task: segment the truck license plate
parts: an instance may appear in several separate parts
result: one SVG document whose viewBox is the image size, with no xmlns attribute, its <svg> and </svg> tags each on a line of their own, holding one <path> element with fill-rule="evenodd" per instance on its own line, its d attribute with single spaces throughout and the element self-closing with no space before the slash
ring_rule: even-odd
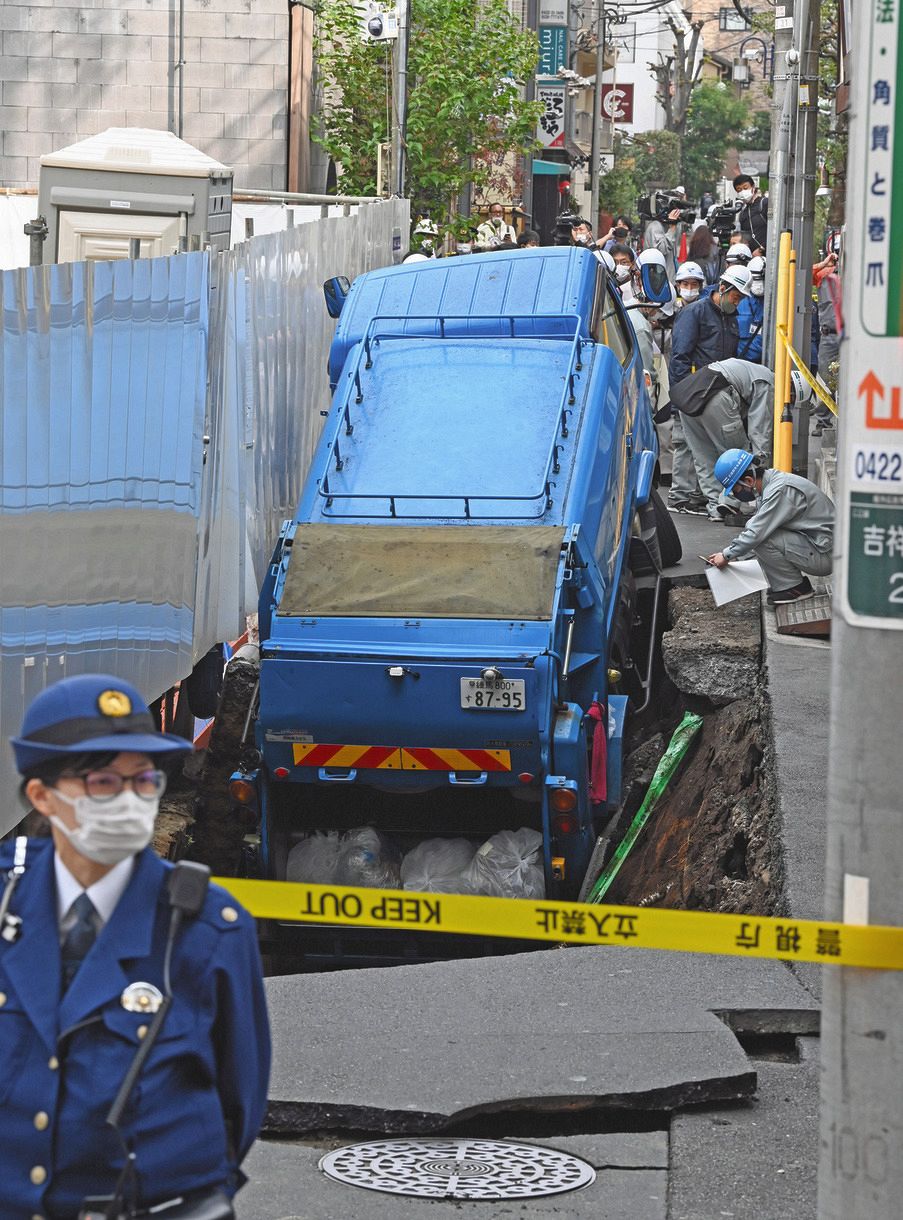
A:
<svg viewBox="0 0 903 1220">
<path fill-rule="evenodd" d="M 526 711 L 525 680 L 504 679 L 460 678 L 460 704 L 463 709 L 511 711 Z"/>
</svg>

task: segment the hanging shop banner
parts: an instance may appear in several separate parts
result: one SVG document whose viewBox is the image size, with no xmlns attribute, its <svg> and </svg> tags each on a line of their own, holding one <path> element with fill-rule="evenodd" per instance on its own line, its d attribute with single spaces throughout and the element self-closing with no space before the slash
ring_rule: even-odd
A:
<svg viewBox="0 0 903 1220">
<path fill-rule="evenodd" d="M 614 123 L 629 124 L 633 123 L 634 84 L 603 84 L 601 94 L 601 102 L 603 115 Z"/>
<path fill-rule="evenodd" d="M 841 562 L 840 607 L 845 620 L 860 626 L 903 629 L 903 237 L 903 33 L 898 0 L 871 0 L 853 86 L 857 98 L 850 117 L 850 181 L 863 184 L 861 190 L 851 193 L 847 232 L 856 235 L 858 254 L 845 260 L 846 334 L 841 350 L 842 384 L 838 522 Z"/>
<path fill-rule="evenodd" d="M 560 68 L 564 67 L 566 62 L 567 30 L 565 26 L 541 26 L 539 30 L 539 50 L 538 73 L 539 77 L 552 77 L 556 76 Z"/>
<path fill-rule="evenodd" d="M 565 148 L 565 86 L 538 84 L 536 91 L 537 100 L 543 105 L 544 109 L 538 121 L 537 136 L 542 148 Z"/>
</svg>

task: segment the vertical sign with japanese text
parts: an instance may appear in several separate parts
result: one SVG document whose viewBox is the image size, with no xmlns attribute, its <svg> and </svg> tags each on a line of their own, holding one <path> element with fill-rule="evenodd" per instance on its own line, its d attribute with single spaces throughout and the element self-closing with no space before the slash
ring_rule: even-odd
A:
<svg viewBox="0 0 903 1220">
<path fill-rule="evenodd" d="M 846 231 L 857 236 L 862 257 L 848 257 L 844 271 L 848 297 L 845 341 L 842 346 L 841 449 L 839 456 L 839 485 L 842 493 L 837 512 L 841 572 L 840 609 L 846 621 L 862 627 L 903 628 L 903 325 L 903 97 L 900 0 L 864 0 L 868 5 L 868 51 L 860 57 L 866 68 L 853 83 L 855 102 L 851 113 L 849 181 L 862 183 L 864 188 L 850 195 Z M 851 255 L 858 243 L 850 242 Z"/>
<path fill-rule="evenodd" d="M 536 97 L 544 108 L 538 122 L 537 137 L 543 148 L 565 148 L 565 85 L 537 84 Z"/>
</svg>

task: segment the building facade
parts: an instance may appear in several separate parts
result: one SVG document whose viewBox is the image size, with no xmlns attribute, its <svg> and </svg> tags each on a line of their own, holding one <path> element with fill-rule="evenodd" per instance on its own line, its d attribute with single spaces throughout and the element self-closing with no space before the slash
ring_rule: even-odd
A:
<svg viewBox="0 0 903 1220">
<path fill-rule="evenodd" d="M 302 89 L 290 90 L 291 58 L 304 52 L 304 41 L 290 17 L 289 0 L 28 0 L 1 0 L 0 17 L 0 186 L 37 187 L 40 156 L 112 127 L 138 127 L 173 131 L 213 158 L 235 169 L 235 187 L 286 189 L 290 159 L 305 164 L 308 131 L 290 158 L 290 114 L 306 116 Z"/>
</svg>

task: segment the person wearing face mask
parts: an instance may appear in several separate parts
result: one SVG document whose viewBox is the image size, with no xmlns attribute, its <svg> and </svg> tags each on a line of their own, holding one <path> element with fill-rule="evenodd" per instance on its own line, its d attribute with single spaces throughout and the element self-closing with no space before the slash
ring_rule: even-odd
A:
<svg viewBox="0 0 903 1220">
<path fill-rule="evenodd" d="M 752 177 L 741 173 L 732 180 L 737 199 L 741 206 L 737 214 L 736 229 L 743 233 L 751 233 L 760 247 L 765 250 L 767 237 L 768 219 L 768 199 L 758 189 Z"/>
<path fill-rule="evenodd" d="M 477 227 L 477 244 L 488 249 L 496 249 L 506 240 L 516 244 L 517 236 L 515 229 L 504 221 L 504 210 L 502 204 L 493 201 L 489 208 L 489 218 Z"/>
<path fill-rule="evenodd" d="M 573 220 L 571 228 L 571 238 L 572 244 L 593 250 L 597 248 L 591 225 L 584 219 L 578 217 Z"/>
<path fill-rule="evenodd" d="M 764 304 L 766 261 L 763 256 L 755 256 L 748 262 L 747 267 L 751 275 L 750 294 L 740 301 L 737 314 L 739 333 L 737 357 L 743 360 L 759 363 L 762 359 L 763 343 L 762 329 L 764 320 Z"/>
<path fill-rule="evenodd" d="M 724 568 L 730 561 L 756 557 L 769 583 L 767 599 L 772 606 L 809 599 L 815 594 L 808 575 L 825 576 L 832 571 L 834 508 L 832 501 L 811 481 L 795 474 L 757 467 L 752 453 L 739 449 L 731 449 L 722 454 L 716 463 L 715 474 L 726 491 L 738 499 L 758 503 L 756 511 L 740 534 L 721 550 L 706 557 L 716 568 Z"/>
<path fill-rule="evenodd" d="M 678 268 L 675 278 L 678 300 L 678 308 L 698 300 L 705 283 L 705 278 L 701 267 L 695 262 L 689 261 L 684 263 Z"/>
<path fill-rule="evenodd" d="M 615 263 L 614 275 L 619 287 L 623 299 L 626 304 L 635 300 L 632 285 L 632 274 L 637 257 L 631 247 L 624 243 L 618 242 L 612 244 L 608 250 Z"/>
<path fill-rule="evenodd" d="M 732 267 L 725 270 L 721 277 L 716 291 L 681 308 L 674 326 L 669 374 L 672 386 L 691 373 L 717 360 L 723 360 L 735 355 L 739 337 L 739 332 L 736 315 L 740 300 L 750 292 L 751 275 L 746 267 Z"/>
<path fill-rule="evenodd" d="M 0 868 L 7 879 L 0 939 L 0 1056 L 6 1066 L 0 1139 L 0 1214 L 7 1220 L 75 1220 L 86 1197 L 124 1195 L 114 1215 L 165 1214 L 181 1198 L 180 1216 L 232 1216 L 230 1199 L 244 1180 L 239 1167 L 259 1129 L 266 1103 L 270 1042 L 254 922 L 226 891 L 212 885 L 197 899 L 201 909 L 176 924 L 167 886 L 173 870 L 150 847 L 168 765 L 192 748 L 186 740 L 157 732 L 146 702 L 134 687 L 111 675 L 80 675 L 51 685 L 34 699 L 12 744 L 26 802 L 49 824 L 50 836 L 0 845 Z M 158 1012 L 163 1020 L 115 1131 L 105 1123 L 112 1104 Z"/>
</svg>

